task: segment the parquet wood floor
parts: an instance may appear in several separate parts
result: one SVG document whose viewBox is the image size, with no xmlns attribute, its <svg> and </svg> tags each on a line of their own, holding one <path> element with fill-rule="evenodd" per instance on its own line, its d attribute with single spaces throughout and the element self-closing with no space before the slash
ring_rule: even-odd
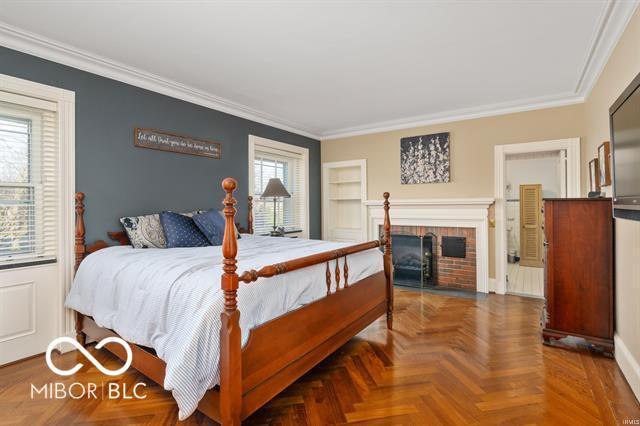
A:
<svg viewBox="0 0 640 426">
<path fill-rule="evenodd" d="M 299 425 L 354 424 L 370 425 L 507 424 L 611 425 L 640 419 L 640 407 L 614 360 L 602 357 L 574 341 L 566 341 L 564 347 L 551 348 L 541 345 L 539 321 L 542 301 L 528 298 L 492 295 L 475 300 L 396 289 L 395 331 L 387 332 L 383 319 L 373 324 L 248 419 L 247 424 Z M 0 425 L 73 424 L 96 425 L 131 424 L 173 424 L 177 422 L 177 408 L 169 393 L 148 381 L 145 400 L 80 399 L 46 400 L 40 396 L 30 399 L 30 383 L 40 385 L 52 381 L 67 383 L 112 382 L 132 385 L 146 379 L 133 369 L 118 378 L 108 378 L 74 352 L 55 358 L 56 365 L 69 367 L 80 361 L 87 365 L 71 378 L 58 377 L 49 371 L 42 356 L 0 368 Z M 105 366 L 115 369 L 121 364 L 110 354 L 90 349 Z M 212 424 L 197 412 L 184 424 Z"/>
</svg>

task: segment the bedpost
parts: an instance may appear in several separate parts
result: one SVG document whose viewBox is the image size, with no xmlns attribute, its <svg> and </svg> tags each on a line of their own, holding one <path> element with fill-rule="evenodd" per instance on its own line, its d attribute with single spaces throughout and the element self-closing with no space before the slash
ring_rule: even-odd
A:
<svg viewBox="0 0 640 426">
<path fill-rule="evenodd" d="M 85 255 L 85 235 L 84 212 L 85 211 L 84 202 L 85 194 L 81 192 L 76 192 L 75 197 L 75 210 L 76 214 L 75 233 L 75 265 L 74 270 L 77 270 Z"/>
<path fill-rule="evenodd" d="M 392 331 L 393 328 L 393 269 L 391 249 L 391 225 L 389 215 L 389 210 L 390 206 L 389 199 L 390 194 L 386 191 L 383 195 L 384 199 L 384 245 L 385 243 L 384 252 L 384 268 L 387 285 L 387 328 Z"/>
<path fill-rule="evenodd" d="M 253 207 L 253 196 L 248 196 L 248 232 L 249 234 L 253 234 L 253 215 L 252 211 Z"/>
<path fill-rule="evenodd" d="M 81 192 L 76 192 L 75 197 L 76 225 L 75 223 L 75 263 L 74 270 L 76 272 L 86 253 L 85 237 L 84 210 L 85 212 L 84 203 L 85 194 Z M 83 325 L 83 315 L 77 311 L 75 314 L 75 323 L 76 339 L 83 347 L 86 342 L 86 338 L 82 331 Z"/>
<path fill-rule="evenodd" d="M 241 337 L 239 321 L 240 312 L 237 308 L 237 293 L 239 278 L 236 272 L 237 268 L 237 239 L 234 225 L 235 207 L 236 201 L 233 197 L 233 192 L 237 186 L 237 182 L 231 178 L 226 178 L 221 184 L 227 195 L 223 202 L 225 206 L 224 213 L 226 221 L 222 249 L 224 260 L 223 273 L 221 279 L 221 287 L 224 293 L 224 310 L 221 314 L 220 347 L 220 412 L 222 425 L 240 425 L 240 419 L 242 399 Z"/>
</svg>

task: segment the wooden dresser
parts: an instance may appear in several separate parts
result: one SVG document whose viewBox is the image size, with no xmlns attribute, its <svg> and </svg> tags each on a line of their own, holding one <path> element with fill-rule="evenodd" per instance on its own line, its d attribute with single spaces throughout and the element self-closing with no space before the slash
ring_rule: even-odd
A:
<svg viewBox="0 0 640 426">
<path fill-rule="evenodd" d="M 613 249 L 613 224 L 611 199 L 606 198 L 598 199 L 545 199 L 543 210 L 544 214 L 545 254 L 545 294 L 546 304 L 543 316 L 543 340 L 548 345 L 551 340 L 571 336 L 581 337 L 595 346 L 600 348 L 608 355 L 613 355 L 614 310 Z"/>
</svg>

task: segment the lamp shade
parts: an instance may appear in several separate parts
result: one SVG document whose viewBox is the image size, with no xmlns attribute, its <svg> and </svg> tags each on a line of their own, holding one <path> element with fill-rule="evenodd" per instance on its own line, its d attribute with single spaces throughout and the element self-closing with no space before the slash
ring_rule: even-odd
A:
<svg viewBox="0 0 640 426">
<path fill-rule="evenodd" d="M 279 197 L 290 198 L 291 196 L 279 178 L 271 178 L 268 183 L 261 196 L 261 198 L 266 198 Z"/>
</svg>

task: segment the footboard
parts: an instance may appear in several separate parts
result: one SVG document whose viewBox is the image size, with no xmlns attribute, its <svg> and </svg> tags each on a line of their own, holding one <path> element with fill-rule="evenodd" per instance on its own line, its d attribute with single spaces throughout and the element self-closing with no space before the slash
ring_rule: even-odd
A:
<svg viewBox="0 0 640 426">
<path fill-rule="evenodd" d="M 221 316 L 220 347 L 220 419 L 222 424 L 237 424 L 372 322 L 386 312 L 388 329 L 392 328 L 393 293 L 388 192 L 384 194 L 385 204 L 384 238 L 263 267 L 259 271 L 253 270 L 237 273 L 237 241 L 234 227 L 235 203 L 233 193 L 237 185 L 234 179 L 226 178 L 222 185 L 227 194 L 224 201 L 226 225 L 223 244 L 224 268 L 221 284 L 225 299 L 225 308 Z M 241 347 L 241 337 L 237 304 L 237 290 L 240 283 L 249 285 L 260 278 L 278 275 L 317 264 L 326 264 L 327 296 L 321 299 L 253 329 L 243 351 Z M 384 245 L 384 271 L 354 283 L 349 282 L 348 256 Z M 332 282 L 336 283 L 332 293 Z"/>
<path fill-rule="evenodd" d="M 243 397 L 241 413 L 244 418 L 263 405 L 316 365 L 387 311 L 386 294 L 386 280 L 383 272 L 379 272 L 335 293 L 257 327 L 251 330 L 249 340 L 242 351 L 242 379 Z"/>
</svg>

